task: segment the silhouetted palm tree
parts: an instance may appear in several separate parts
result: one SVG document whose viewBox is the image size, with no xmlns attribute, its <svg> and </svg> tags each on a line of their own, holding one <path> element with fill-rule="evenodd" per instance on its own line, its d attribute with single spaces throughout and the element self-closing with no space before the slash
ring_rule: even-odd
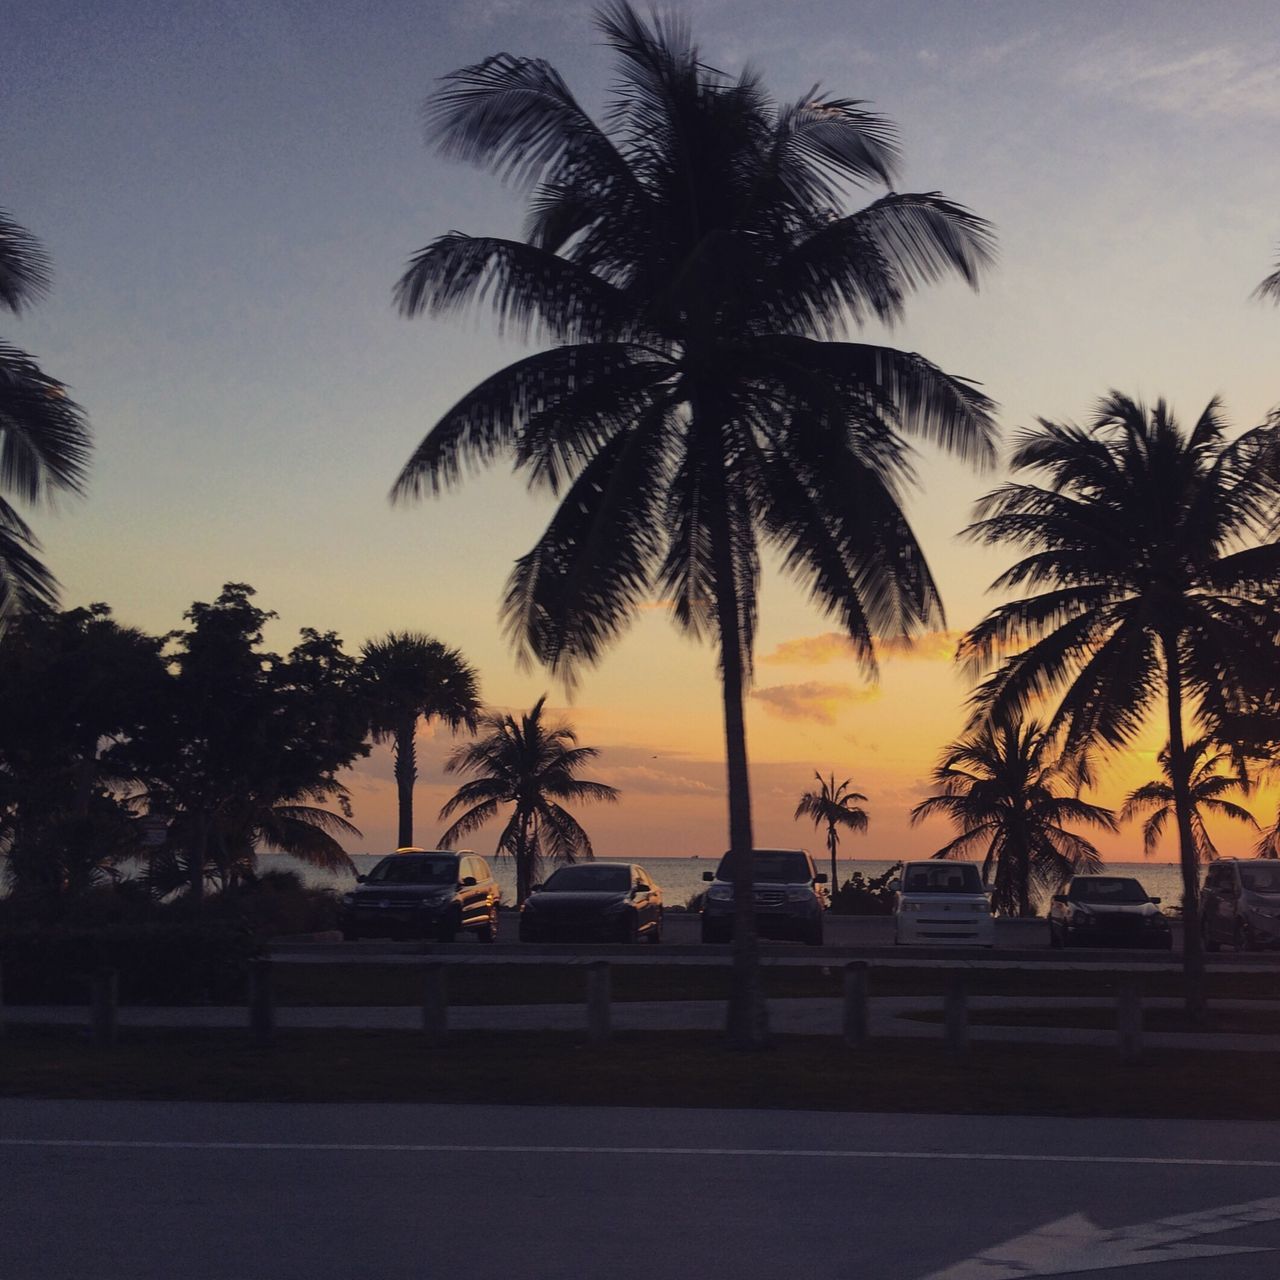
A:
<svg viewBox="0 0 1280 1280">
<path fill-rule="evenodd" d="M 1280 265 L 1276 271 L 1262 281 L 1255 292 L 1255 296 L 1280 303 Z"/>
<path fill-rule="evenodd" d="M 0 635 L 11 615 L 38 606 L 51 606 L 56 602 L 57 582 L 39 558 L 39 544 L 31 530 L 6 495 L 28 504 L 39 504 L 60 491 L 82 492 L 90 449 L 89 428 L 81 408 L 68 398 L 66 386 L 43 372 L 28 354 L 0 339 Z M 49 261 L 38 241 L 0 209 L 0 308 L 18 314 L 46 293 L 50 279 Z"/>
<path fill-rule="evenodd" d="M 1089 429 L 1046 422 L 1019 435 L 1011 462 L 1014 472 L 1032 472 L 1044 483 L 1010 483 L 982 499 L 967 536 L 985 544 L 1013 544 L 1028 553 L 994 585 L 1032 593 L 993 610 L 962 642 L 961 657 L 980 670 L 1001 654 L 1011 654 L 975 697 L 984 714 L 1004 715 L 1042 699 L 1058 703 L 1052 728 L 1065 730 L 1069 746 L 1095 742 L 1113 748 L 1130 742 L 1162 698 L 1169 731 L 1170 775 L 1180 839 L 1184 920 L 1197 919 L 1197 866 L 1183 721 L 1188 711 L 1210 727 L 1250 708 L 1250 673 L 1279 634 L 1274 595 L 1280 583 L 1280 546 L 1259 539 L 1273 536 L 1280 494 L 1274 478 L 1275 431 L 1259 427 L 1229 442 L 1217 400 L 1211 401 L 1190 432 L 1183 431 L 1162 401 L 1149 413 L 1141 404 L 1114 392 L 1102 402 Z M 1204 1010 L 1203 959 L 1198 930 L 1187 928 L 1184 945 L 1188 1006 L 1194 1017 Z"/>
<path fill-rule="evenodd" d="M 442 821 L 466 805 L 466 810 L 439 838 L 446 849 L 496 816 L 506 803 L 514 807 L 497 843 L 497 852 L 514 857 L 517 874 L 517 901 L 523 904 L 537 878 L 543 856 L 562 863 L 594 856 L 588 833 L 560 802 L 616 801 L 619 793 L 611 785 L 577 778 L 577 771 L 600 754 L 596 748 L 580 747 L 574 730 L 565 723 L 548 724 L 543 719 L 545 695 L 518 721 L 510 714 L 491 713 L 482 719 L 478 741 L 457 749 L 445 764 L 446 773 L 474 774 L 439 811 Z"/>
<path fill-rule="evenodd" d="M 862 833 L 868 829 L 869 819 L 867 813 L 855 802 L 866 802 L 867 796 L 851 790 L 851 780 L 847 779 L 836 785 L 833 773 L 829 779 L 824 779 L 815 770 L 815 778 L 820 784 L 818 790 L 804 793 L 795 811 L 794 818 L 810 817 L 816 828 L 826 824 L 826 842 L 831 861 L 831 885 L 833 894 L 838 890 L 837 859 L 840 827 Z"/>
<path fill-rule="evenodd" d="M 413 791 L 417 778 L 415 738 L 419 720 L 440 720 L 454 732 L 463 725 L 474 732 L 479 710 L 478 675 L 458 651 L 421 632 L 392 632 L 361 647 L 361 669 L 374 741 L 392 741 L 398 800 L 398 847 L 413 846 Z"/>
<path fill-rule="evenodd" d="M 931 779 L 942 794 L 929 797 L 912 809 L 913 826 L 934 815 L 946 816 L 961 834 L 931 856 L 957 859 L 983 854 L 983 882 L 994 887 L 993 907 L 1004 916 L 1035 916 L 1034 891 L 1054 892 L 1074 873 L 1098 871 L 1102 860 L 1094 845 L 1064 825 L 1083 824 L 1113 831 L 1117 828 L 1112 811 L 1080 800 L 1077 791 L 1090 780 L 1085 758 L 1062 761 L 1052 738 L 1039 722 L 1014 719 L 985 723 L 948 746 Z"/>
<path fill-rule="evenodd" d="M 586 114 L 549 63 L 502 53 L 451 75 L 429 105 L 429 129 L 446 154 L 482 164 L 533 189 L 525 241 L 445 234 L 416 254 L 396 291 L 405 314 L 446 312 L 482 300 L 493 304 L 501 324 L 550 338 L 555 345 L 492 375 L 457 403 L 422 441 L 397 479 L 396 499 L 437 492 L 459 480 L 465 468 L 511 455 L 532 484 L 561 498 L 546 532 L 514 568 L 504 603 L 506 625 L 523 652 L 571 682 L 580 666 L 596 662 L 652 594 L 669 600 L 678 627 L 718 643 L 727 749 L 729 832 L 737 907 L 730 1035 L 736 1044 L 762 1044 L 768 1030 L 758 971 L 751 870 L 752 829 L 743 699 L 751 675 L 762 540 L 845 627 L 866 670 L 875 670 L 873 635 L 912 633 L 941 619 L 939 595 L 899 502 L 911 475 L 908 436 L 923 437 L 970 459 L 991 454 L 992 404 L 974 388 L 911 352 L 835 340 L 865 319 L 896 320 L 914 288 L 954 273 L 974 285 L 992 253 L 990 226 L 940 195 L 887 193 L 859 212 L 844 212 L 849 185 L 889 184 L 899 161 L 893 127 L 857 102 L 813 92 L 792 105 L 775 104 L 751 71 L 735 79 L 709 67 L 678 22 L 642 22 L 627 3 L 601 9 L 596 21 L 619 60 L 619 80 L 603 129 Z"/>
<path fill-rule="evenodd" d="M 1228 750 L 1215 748 L 1210 738 L 1202 737 L 1188 744 L 1185 749 L 1192 832 L 1197 856 L 1200 861 L 1211 860 L 1219 856 L 1203 819 L 1207 813 L 1258 826 L 1249 810 L 1221 797 L 1237 789 L 1247 790 L 1247 779 L 1239 772 L 1225 774 L 1218 771 L 1236 763 Z M 1169 750 L 1167 746 L 1159 753 L 1158 762 L 1165 776 L 1142 785 L 1129 793 L 1120 812 L 1121 821 L 1129 821 L 1143 814 L 1148 814 L 1143 826 L 1144 852 L 1148 857 L 1157 851 L 1164 830 L 1171 815 L 1176 819 Z"/>
</svg>

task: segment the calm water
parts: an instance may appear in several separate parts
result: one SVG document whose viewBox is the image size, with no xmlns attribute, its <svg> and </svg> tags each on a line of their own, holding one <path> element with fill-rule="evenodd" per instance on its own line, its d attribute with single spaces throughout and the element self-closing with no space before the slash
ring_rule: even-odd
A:
<svg viewBox="0 0 1280 1280">
<path fill-rule="evenodd" d="M 714 871 L 718 861 L 714 858 L 650 858 L 642 863 L 663 892 L 667 905 L 684 905 L 691 896 L 704 888 L 703 871 Z M 1107 873 L 1137 877 L 1150 894 L 1161 898 L 1165 906 L 1178 905 L 1181 901 L 1180 871 L 1177 864 L 1156 862 L 1134 863 L 1108 863 Z M 307 884 L 343 891 L 355 885 L 351 876 L 337 875 L 309 868 L 284 855 L 263 855 L 258 859 L 261 870 L 286 869 L 297 871 Z M 842 860 L 839 865 L 841 883 L 856 870 L 869 880 L 882 873 L 893 864 L 884 860 Z M 512 905 L 515 900 L 515 873 L 511 859 L 489 858 L 502 889 L 504 902 Z M 365 854 L 352 857 L 358 872 L 367 873 L 384 855 Z M 818 859 L 819 870 L 829 870 L 829 861 Z"/>
</svg>

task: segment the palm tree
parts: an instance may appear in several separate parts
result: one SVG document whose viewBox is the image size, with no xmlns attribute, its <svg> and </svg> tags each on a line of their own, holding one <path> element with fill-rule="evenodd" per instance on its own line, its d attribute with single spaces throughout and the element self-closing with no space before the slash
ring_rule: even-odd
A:
<svg viewBox="0 0 1280 1280">
<path fill-rule="evenodd" d="M 482 300 L 493 304 L 500 323 L 550 338 L 553 345 L 494 374 L 461 399 L 425 437 L 400 473 L 392 498 L 420 497 L 454 485 L 466 469 L 510 455 L 532 485 L 561 499 L 542 537 L 516 564 L 503 602 L 506 625 L 520 652 L 569 682 L 604 653 L 653 594 L 669 601 L 678 628 L 718 645 L 726 741 L 730 850 L 735 880 L 734 976 L 728 1017 L 731 1041 L 746 1047 L 767 1039 L 751 887 L 752 822 L 743 701 L 752 671 L 762 541 L 847 630 L 866 671 L 875 673 L 875 634 L 909 634 L 938 623 L 943 614 L 935 584 L 900 505 L 911 476 L 909 436 L 924 437 L 968 459 L 988 459 L 994 427 L 990 400 L 914 353 L 836 339 L 869 317 L 892 322 L 916 287 L 954 273 L 975 286 L 993 251 L 989 224 L 939 195 L 887 193 L 856 213 L 844 208 L 849 185 L 890 184 L 899 160 L 893 126 L 857 102 L 813 92 L 794 104 L 775 104 L 752 71 L 733 78 L 706 65 L 681 24 L 656 18 L 647 26 L 626 3 L 611 3 L 595 19 L 620 63 L 617 88 L 603 128 L 584 113 L 555 69 L 544 61 L 501 54 L 452 74 L 428 105 L 429 129 L 446 154 L 481 164 L 532 189 L 526 240 L 444 234 L 415 255 L 396 292 L 403 313 L 443 313 Z"/>
<path fill-rule="evenodd" d="M 39 544 L 29 526 L 6 499 L 7 494 L 31 505 L 47 501 L 58 492 L 82 492 L 90 449 L 89 427 L 81 408 L 68 398 L 66 386 L 43 372 L 28 354 L 0 339 L 0 636 L 10 616 L 37 607 L 51 607 L 56 603 L 57 582 L 39 558 Z M 47 292 L 50 280 L 50 263 L 38 241 L 0 209 L 0 308 L 17 315 Z"/>
<path fill-rule="evenodd" d="M 947 747 L 931 778 L 941 793 L 927 798 L 912 810 L 912 826 L 934 815 L 946 815 L 960 834 L 932 855 L 936 858 L 964 858 L 981 851 L 983 883 L 994 886 L 993 907 L 1004 916 L 1035 916 L 1034 892 L 1055 891 L 1074 873 L 1098 871 L 1103 860 L 1095 846 L 1063 824 L 1085 824 L 1114 832 L 1117 824 L 1110 810 L 1081 801 L 1077 792 L 1092 779 L 1084 756 L 1065 761 L 1059 757 L 1052 737 L 1038 721 L 1014 718 L 985 722 Z"/>
<path fill-rule="evenodd" d="M 1219 855 L 1203 820 L 1205 812 L 1258 827 L 1250 811 L 1221 797 L 1237 789 L 1248 791 L 1248 781 L 1240 772 L 1223 774 L 1219 771 L 1236 763 L 1230 751 L 1216 748 L 1209 738 L 1202 737 L 1186 745 L 1185 756 L 1189 777 L 1188 790 L 1191 807 L 1191 825 L 1197 858 L 1201 862 L 1215 859 Z M 1171 779 L 1169 750 L 1167 746 L 1159 753 L 1158 762 L 1165 777 L 1145 783 L 1129 793 L 1120 812 L 1121 821 L 1128 821 L 1143 814 L 1148 814 L 1143 826 L 1144 852 L 1149 857 L 1158 849 L 1161 837 L 1170 817 L 1175 815 L 1175 795 Z"/>
<path fill-rule="evenodd" d="M 1101 404 L 1089 428 L 1044 422 L 1020 434 L 1011 461 L 1014 472 L 1030 472 L 1043 483 L 1009 483 L 982 498 L 967 535 L 982 544 L 1015 544 L 1028 554 L 997 580 L 996 588 L 1028 588 L 1032 594 L 995 608 L 961 643 L 961 657 L 980 670 L 1002 655 L 1010 655 L 975 695 L 982 714 L 1006 715 L 1041 699 L 1058 703 L 1051 727 L 1065 730 L 1070 747 L 1094 742 L 1112 748 L 1129 744 L 1162 699 L 1168 727 L 1169 770 L 1179 835 L 1185 921 L 1197 919 L 1197 857 L 1184 720 L 1188 713 L 1209 728 L 1250 710 L 1251 668 L 1260 670 L 1280 631 L 1273 594 L 1280 583 L 1280 545 L 1260 540 L 1273 535 L 1280 495 L 1275 479 L 1276 431 L 1262 426 L 1229 441 L 1217 399 L 1211 402 L 1188 433 L 1162 401 L 1151 410 L 1113 391 Z M 1198 930 L 1188 927 L 1184 945 L 1188 1008 L 1194 1018 L 1204 1015 L 1203 957 Z"/>
<path fill-rule="evenodd" d="M 1280 265 L 1277 270 L 1263 280 L 1256 290 L 1254 296 L 1263 299 L 1268 299 L 1280 303 Z"/>
<path fill-rule="evenodd" d="M 833 773 L 829 779 L 824 779 L 815 770 L 815 777 L 819 784 L 819 790 L 803 793 L 793 818 L 811 817 L 816 828 L 826 823 L 827 830 L 826 841 L 831 860 L 831 885 L 833 894 L 838 889 L 837 854 L 839 843 L 839 826 L 862 834 L 868 829 L 869 821 L 868 814 L 855 803 L 868 800 L 865 795 L 850 790 L 852 780 L 846 779 L 837 785 Z"/>
<path fill-rule="evenodd" d="M 417 776 L 415 737 L 419 720 L 439 720 L 455 731 L 464 725 L 474 733 L 480 706 L 477 673 L 464 659 L 459 650 L 446 647 L 441 641 L 420 632 L 389 632 L 385 637 L 362 646 L 361 664 L 374 741 L 392 741 L 398 800 L 398 847 L 413 846 L 413 791 Z"/>
<path fill-rule="evenodd" d="M 491 713 L 483 717 L 478 740 L 457 749 L 446 762 L 445 772 L 477 775 L 461 785 L 438 814 L 442 821 L 467 805 L 465 812 L 440 836 L 441 847 L 452 847 L 457 840 L 488 823 L 506 803 L 514 807 L 497 843 L 497 854 L 510 854 L 516 863 L 518 904 L 523 904 L 537 878 L 543 856 L 565 863 L 594 857 L 589 834 L 560 802 L 585 801 L 617 802 L 619 791 L 606 784 L 576 777 L 578 770 L 600 753 L 596 748 L 579 746 L 575 731 L 566 723 L 548 724 L 543 719 L 545 695 L 518 721 L 511 714 Z"/>
</svg>

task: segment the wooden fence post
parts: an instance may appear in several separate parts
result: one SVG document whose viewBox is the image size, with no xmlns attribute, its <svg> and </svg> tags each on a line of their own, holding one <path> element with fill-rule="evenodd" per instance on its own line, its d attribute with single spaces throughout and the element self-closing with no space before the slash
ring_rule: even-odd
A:
<svg viewBox="0 0 1280 1280">
<path fill-rule="evenodd" d="M 969 1053 L 969 1028 L 967 1002 L 967 986 L 966 975 L 963 970 L 957 970 L 950 975 L 945 996 L 944 1013 L 945 1037 L 948 1053 L 961 1060 Z"/>
<path fill-rule="evenodd" d="M 250 962 L 249 985 L 249 1021 L 253 1042 L 259 1047 L 268 1047 L 273 1043 L 275 1027 L 275 1007 L 272 980 L 271 959 L 259 956 Z"/>
<path fill-rule="evenodd" d="M 605 961 L 592 961 L 588 967 L 587 976 L 587 1025 L 588 1039 L 593 1042 L 602 1042 L 609 1037 L 611 1026 L 611 977 L 609 964 Z"/>
<path fill-rule="evenodd" d="M 422 1013 L 424 1037 L 428 1045 L 437 1046 L 443 1043 L 447 1037 L 448 1005 L 446 971 L 445 964 L 438 962 L 428 962 L 424 967 L 424 976 L 422 992 Z"/>
<path fill-rule="evenodd" d="M 845 965 L 843 999 L 843 1037 L 846 1045 L 855 1048 L 862 1046 L 868 1038 L 868 964 L 864 961 L 851 961 Z"/>
<path fill-rule="evenodd" d="M 1136 973 L 1121 974 L 1117 997 L 1117 1042 L 1120 1055 L 1123 1061 L 1130 1063 L 1138 1061 L 1142 1052 L 1143 1026 L 1143 1014 L 1139 979 Z"/>
<path fill-rule="evenodd" d="M 93 974 L 91 982 L 91 1025 L 93 1042 L 100 1046 L 110 1046 L 116 1042 L 118 1015 L 118 972 L 113 969 L 100 969 Z"/>
</svg>

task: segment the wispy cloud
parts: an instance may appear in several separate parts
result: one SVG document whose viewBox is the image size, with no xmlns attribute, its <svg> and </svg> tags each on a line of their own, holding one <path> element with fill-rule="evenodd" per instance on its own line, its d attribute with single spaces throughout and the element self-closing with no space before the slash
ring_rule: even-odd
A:
<svg viewBox="0 0 1280 1280">
<path fill-rule="evenodd" d="M 642 765 L 632 765 L 610 768 L 602 768 L 598 772 L 601 779 L 618 788 L 628 795 L 636 793 L 658 795 L 719 795 L 719 789 L 706 782 L 687 773 L 677 773 Z"/>
<path fill-rule="evenodd" d="M 828 725 L 835 723 L 838 713 L 842 708 L 855 702 L 873 699 L 879 696 L 878 691 L 872 688 L 860 688 L 847 684 L 831 684 L 816 682 L 805 682 L 760 688 L 752 691 L 751 698 L 761 703 L 769 713 L 788 720 L 805 720 Z"/>
<path fill-rule="evenodd" d="M 1146 45 L 1099 42 L 1092 46 L 1068 71 L 1068 81 L 1092 93 L 1127 100 L 1155 111 L 1192 117 L 1280 118 L 1280 44 L 1258 47 L 1227 44 L 1161 53 Z"/>
<path fill-rule="evenodd" d="M 856 655 L 848 636 L 838 632 L 827 632 L 815 636 L 801 637 L 781 642 L 760 660 L 764 663 L 775 665 L 824 665 L 832 662 L 852 659 Z M 937 631 L 912 639 L 899 636 L 878 638 L 875 643 L 879 658 L 886 661 L 901 661 L 918 660 L 951 662 L 954 657 L 961 633 L 953 631 Z"/>
</svg>

